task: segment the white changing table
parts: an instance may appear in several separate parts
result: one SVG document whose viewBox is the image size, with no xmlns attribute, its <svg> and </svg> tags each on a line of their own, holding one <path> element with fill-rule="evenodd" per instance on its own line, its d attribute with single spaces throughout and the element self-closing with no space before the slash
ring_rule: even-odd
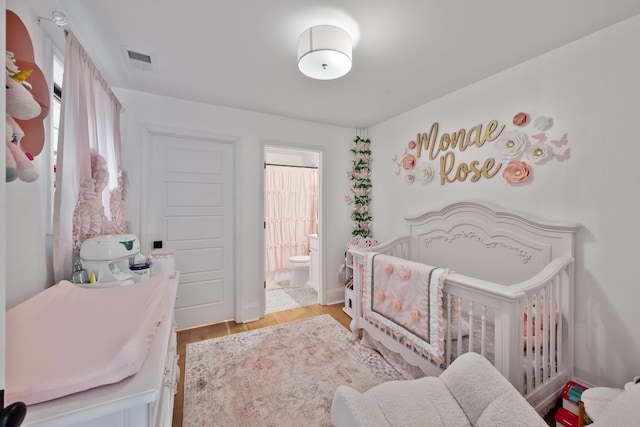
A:
<svg viewBox="0 0 640 427">
<path fill-rule="evenodd" d="M 169 280 L 169 302 L 166 314 L 157 332 L 148 354 L 138 373 L 117 383 L 94 388 L 89 390 L 27 407 L 27 412 L 23 427 L 73 427 L 160 427 L 172 425 L 174 396 L 180 374 L 177 362 L 176 324 L 174 320 L 174 309 L 179 275 L 177 271 L 174 277 Z"/>
</svg>

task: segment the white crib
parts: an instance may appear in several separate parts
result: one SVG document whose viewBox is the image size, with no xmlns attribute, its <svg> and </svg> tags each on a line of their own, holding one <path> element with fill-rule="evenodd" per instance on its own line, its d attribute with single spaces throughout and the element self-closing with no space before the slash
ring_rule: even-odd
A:
<svg viewBox="0 0 640 427">
<path fill-rule="evenodd" d="M 418 366 L 428 375 L 437 375 L 450 364 L 457 355 L 470 351 L 478 352 L 491 360 L 499 371 L 515 386 L 540 413 L 546 412 L 554 403 L 573 371 L 573 319 L 574 237 L 578 227 L 572 224 L 540 220 L 529 215 L 497 208 L 482 202 L 463 201 L 414 217 L 406 218 L 410 234 L 370 248 L 349 250 L 354 259 L 355 306 L 351 328 L 355 335 L 362 329 L 388 349 L 401 355 L 409 363 Z M 367 254 L 372 251 L 448 269 L 450 273 L 444 284 L 445 342 L 445 363 L 435 364 L 416 353 L 402 339 L 383 331 L 363 315 L 362 287 L 366 286 L 365 273 Z M 463 322 L 452 322 L 453 317 L 468 321 L 468 334 L 463 333 Z"/>
</svg>

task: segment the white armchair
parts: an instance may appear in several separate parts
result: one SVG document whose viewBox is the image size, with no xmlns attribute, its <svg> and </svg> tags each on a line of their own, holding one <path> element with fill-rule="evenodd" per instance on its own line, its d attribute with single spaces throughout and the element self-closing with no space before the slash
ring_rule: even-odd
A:
<svg viewBox="0 0 640 427">
<path fill-rule="evenodd" d="M 398 381 L 391 381 L 378 385 L 363 393 L 344 385 L 339 387 L 334 395 L 331 411 L 332 421 L 335 427 L 379 427 L 410 426 L 433 427 L 439 426 L 510 427 L 548 427 L 546 423 L 510 383 L 495 368 L 488 360 L 476 353 L 467 353 L 457 358 L 439 377 L 426 377 L 414 380 Z"/>
</svg>

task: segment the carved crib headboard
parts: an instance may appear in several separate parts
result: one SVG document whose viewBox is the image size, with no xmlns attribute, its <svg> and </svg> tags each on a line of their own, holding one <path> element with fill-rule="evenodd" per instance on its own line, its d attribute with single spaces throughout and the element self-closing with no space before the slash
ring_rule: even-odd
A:
<svg viewBox="0 0 640 427">
<path fill-rule="evenodd" d="M 428 212 L 418 216 L 405 218 L 409 226 L 410 242 L 409 259 L 434 266 L 447 268 L 453 272 L 504 285 L 512 285 L 531 278 L 553 259 L 560 256 L 574 256 L 574 236 L 578 228 L 573 224 L 542 220 L 531 215 L 519 212 L 498 208 L 484 202 L 463 201 L 451 204 L 440 210 Z"/>
</svg>

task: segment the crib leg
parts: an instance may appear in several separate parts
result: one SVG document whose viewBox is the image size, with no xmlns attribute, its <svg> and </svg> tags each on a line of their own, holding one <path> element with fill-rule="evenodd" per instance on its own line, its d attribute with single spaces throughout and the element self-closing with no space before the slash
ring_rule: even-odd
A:
<svg viewBox="0 0 640 427">
<path fill-rule="evenodd" d="M 350 323 L 350 329 L 353 335 L 353 337 L 354 341 L 358 341 L 359 337 L 358 329 L 356 323 L 355 319 L 352 319 Z"/>
</svg>

